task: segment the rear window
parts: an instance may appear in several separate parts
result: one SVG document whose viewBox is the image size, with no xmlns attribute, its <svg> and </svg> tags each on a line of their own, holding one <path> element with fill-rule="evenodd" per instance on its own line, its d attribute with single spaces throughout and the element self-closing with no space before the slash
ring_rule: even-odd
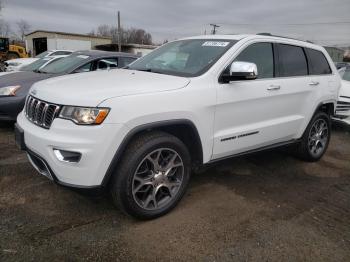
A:
<svg viewBox="0 0 350 262">
<path fill-rule="evenodd" d="M 308 75 L 308 71 L 307 62 L 303 49 L 303 48 L 295 46 L 283 44 L 279 44 L 279 52 L 280 72 L 280 76 L 284 77 L 293 76 L 299 76 Z"/>
<path fill-rule="evenodd" d="M 331 69 L 327 60 L 322 52 L 316 50 L 310 49 L 306 49 L 307 51 L 308 56 L 310 65 L 309 66 L 310 74 L 313 75 L 331 74 Z"/>
</svg>

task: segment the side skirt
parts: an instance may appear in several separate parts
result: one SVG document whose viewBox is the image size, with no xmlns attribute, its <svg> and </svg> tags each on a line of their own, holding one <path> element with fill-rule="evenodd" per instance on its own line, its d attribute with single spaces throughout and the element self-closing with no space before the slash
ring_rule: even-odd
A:
<svg viewBox="0 0 350 262">
<path fill-rule="evenodd" d="M 237 157 L 251 154 L 263 151 L 277 148 L 293 144 L 300 142 L 300 139 L 294 139 L 292 140 L 291 140 L 284 142 L 277 143 L 272 145 L 266 146 L 259 148 L 236 154 L 220 158 L 211 160 L 208 162 L 204 164 L 204 166 L 207 165 L 227 159 L 233 158 Z"/>
</svg>

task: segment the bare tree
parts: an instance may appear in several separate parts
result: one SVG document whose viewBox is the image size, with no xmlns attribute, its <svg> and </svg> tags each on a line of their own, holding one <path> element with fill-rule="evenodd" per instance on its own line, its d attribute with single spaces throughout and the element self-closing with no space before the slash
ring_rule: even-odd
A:
<svg viewBox="0 0 350 262">
<path fill-rule="evenodd" d="M 31 27 L 28 22 L 24 21 L 26 20 L 21 19 L 21 20 L 17 22 L 18 32 L 20 37 L 23 42 L 24 40 L 25 35 L 29 32 L 29 31 Z"/>
<path fill-rule="evenodd" d="M 111 37 L 112 36 L 111 31 L 111 27 L 108 25 L 105 24 L 98 26 L 96 32 L 97 36 L 107 37 Z"/>
<path fill-rule="evenodd" d="M 143 29 L 135 28 L 131 28 L 127 29 L 121 28 L 121 33 L 122 43 L 126 43 L 147 44 L 152 44 L 152 38 L 151 34 L 147 32 Z M 107 37 L 111 37 L 114 41 L 118 38 L 117 35 L 118 31 L 116 27 L 117 26 L 111 26 L 104 24 L 99 26 L 98 26 L 96 30 L 93 30 L 88 34 L 91 35 Z"/>
<path fill-rule="evenodd" d="M 11 29 L 9 23 L 8 23 L 5 21 L 1 19 L 0 22 L 0 36 L 5 37 L 9 37 L 11 32 Z"/>
</svg>

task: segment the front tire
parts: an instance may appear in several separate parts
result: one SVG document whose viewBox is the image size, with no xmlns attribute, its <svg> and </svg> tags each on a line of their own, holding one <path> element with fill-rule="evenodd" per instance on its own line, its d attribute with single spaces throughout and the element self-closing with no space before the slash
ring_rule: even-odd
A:
<svg viewBox="0 0 350 262">
<path fill-rule="evenodd" d="M 176 206 L 183 196 L 187 188 L 190 176 L 191 159 L 188 150 L 181 140 L 174 136 L 163 132 L 153 132 L 141 135 L 135 138 L 128 146 L 120 163 L 114 173 L 111 185 L 111 193 L 114 203 L 123 211 L 129 215 L 142 219 L 150 219 L 158 217 L 167 213 Z"/>
<path fill-rule="evenodd" d="M 17 59 L 21 57 L 16 53 L 12 52 L 8 52 L 7 56 L 7 60 Z"/>
<path fill-rule="evenodd" d="M 303 135 L 301 141 L 297 147 L 297 156 L 306 161 L 313 162 L 317 161 L 322 158 L 328 147 L 331 136 L 331 123 L 329 115 L 323 112 L 317 112 L 313 117 Z"/>
</svg>

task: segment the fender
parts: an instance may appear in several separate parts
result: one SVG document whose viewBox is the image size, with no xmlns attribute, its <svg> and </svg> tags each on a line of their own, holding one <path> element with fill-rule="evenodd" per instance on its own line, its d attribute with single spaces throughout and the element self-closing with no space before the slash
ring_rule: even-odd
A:
<svg viewBox="0 0 350 262">
<path fill-rule="evenodd" d="M 176 119 L 172 120 L 159 121 L 145 124 L 132 128 L 123 139 L 114 156 L 110 164 L 102 181 L 101 187 L 106 187 L 115 169 L 121 158 L 124 151 L 125 151 L 126 147 L 131 141 L 134 136 L 138 133 L 149 130 L 159 128 L 175 125 L 185 125 L 189 126 L 193 129 L 196 139 L 199 144 L 201 157 L 203 160 L 203 152 L 202 143 L 197 129 L 194 123 L 187 119 Z"/>
</svg>

